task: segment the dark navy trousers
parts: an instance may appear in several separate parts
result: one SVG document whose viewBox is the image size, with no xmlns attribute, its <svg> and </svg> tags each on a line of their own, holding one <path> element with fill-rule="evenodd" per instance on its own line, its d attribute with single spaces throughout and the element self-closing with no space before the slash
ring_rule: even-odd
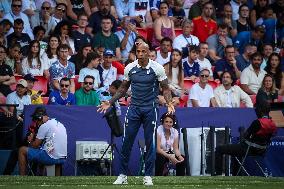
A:
<svg viewBox="0 0 284 189">
<path fill-rule="evenodd" d="M 158 107 L 139 107 L 130 105 L 126 114 L 124 128 L 124 133 L 122 149 L 121 153 L 120 166 L 120 173 L 126 175 L 127 175 L 128 164 L 133 144 L 142 123 L 143 124 L 145 143 L 146 147 L 145 164 L 145 176 L 150 176 L 154 175 L 154 168 L 156 156 L 155 134 L 158 116 Z"/>
</svg>

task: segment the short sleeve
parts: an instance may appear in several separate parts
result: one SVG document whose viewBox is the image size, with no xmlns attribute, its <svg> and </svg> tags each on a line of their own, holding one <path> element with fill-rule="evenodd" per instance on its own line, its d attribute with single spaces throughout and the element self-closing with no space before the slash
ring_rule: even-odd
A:
<svg viewBox="0 0 284 189">
<path fill-rule="evenodd" d="M 208 49 L 211 50 L 216 50 L 215 46 L 216 46 L 217 39 L 213 36 L 209 36 L 211 37 L 208 37 L 206 41 L 208 44 Z"/>
<path fill-rule="evenodd" d="M 240 79 L 241 84 L 248 84 L 249 82 L 249 78 L 247 74 L 247 69 L 249 68 L 246 68 L 246 70 L 245 68 L 241 74 Z"/>
<path fill-rule="evenodd" d="M 48 129 L 47 131 L 47 125 L 45 125 L 48 123 L 46 123 L 42 125 L 41 125 L 38 130 L 38 132 L 36 138 L 40 139 L 41 140 L 45 139 L 45 137 L 47 133 Z"/>
<path fill-rule="evenodd" d="M 155 72 L 159 82 L 163 81 L 163 80 L 167 79 L 167 74 L 166 76 L 165 70 L 163 66 L 156 62 L 153 62 L 154 68 L 153 68 Z"/>
<path fill-rule="evenodd" d="M 129 74 L 132 69 L 138 64 L 137 61 L 137 60 L 129 64 L 125 67 L 124 74 L 124 80 L 129 81 L 130 81 Z"/>
<path fill-rule="evenodd" d="M 85 74 L 83 69 L 82 69 L 79 71 L 79 75 L 78 82 L 84 82 L 84 78 L 86 74 Z"/>
</svg>

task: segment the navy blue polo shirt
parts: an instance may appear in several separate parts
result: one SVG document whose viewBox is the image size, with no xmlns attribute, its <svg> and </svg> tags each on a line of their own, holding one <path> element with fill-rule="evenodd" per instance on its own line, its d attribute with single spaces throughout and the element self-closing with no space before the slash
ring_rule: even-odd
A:
<svg viewBox="0 0 284 189">
<path fill-rule="evenodd" d="M 184 77 L 190 77 L 194 75 L 198 77 L 199 75 L 200 70 L 200 66 L 199 66 L 198 62 L 194 62 L 193 65 L 189 65 L 188 61 L 184 61 L 186 62 L 183 62 L 184 72 Z"/>
<path fill-rule="evenodd" d="M 90 43 L 88 44 L 92 44 L 92 37 L 88 34 L 87 33 L 83 34 L 78 31 L 73 31 L 72 34 L 74 41 L 75 51 L 78 52 L 81 47 L 85 44 Z"/>
<path fill-rule="evenodd" d="M 216 79 L 220 79 L 217 73 L 219 72 L 223 72 L 227 71 L 231 73 L 232 75 L 233 73 L 233 79 L 237 79 L 236 78 L 233 66 L 231 66 L 225 59 L 221 59 L 217 61 L 216 64 L 214 72 L 214 78 Z"/>
<path fill-rule="evenodd" d="M 131 105 L 137 106 L 140 107 L 157 107 L 158 105 L 158 99 L 157 97 L 159 93 L 159 82 L 164 80 L 168 78 L 167 77 L 164 68 L 158 63 L 149 59 L 149 61 L 148 65 L 144 68 L 143 68 L 138 64 L 138 60 L 136 60 L 132 63 L 128 64 L 125 69 L 124 78 L 126 81 L 130 81 L 131 85 L 131 90 L 132 94 L 131 99 Z"/>
</svg>

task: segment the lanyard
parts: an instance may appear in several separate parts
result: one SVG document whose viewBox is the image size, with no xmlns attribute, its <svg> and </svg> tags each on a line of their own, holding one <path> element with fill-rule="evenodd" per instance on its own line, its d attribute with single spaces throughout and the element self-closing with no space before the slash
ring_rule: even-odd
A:
<svg viewBox="0 0 284 189">
<path fill-rule="evenodd" d="M 191 42 L 189 42 L 184 34 L 183 35 L 184 39 L 187 41 L 188 45 L 193 45 L 192 39 L 191 35 L 189 35 L 190 41 Z"/>
</svg>

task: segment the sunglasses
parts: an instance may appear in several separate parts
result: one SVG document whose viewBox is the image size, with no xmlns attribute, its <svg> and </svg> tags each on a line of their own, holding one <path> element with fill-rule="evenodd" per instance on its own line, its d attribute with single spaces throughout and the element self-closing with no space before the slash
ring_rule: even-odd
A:
<svg viewBox="0 0 284 189">
<path fill-rule="evenodd" d="M 202 75 L 204 74 L 200 75 L 200 77 L 204 78 L 208 78 L 210 76 L 208 75 Z"/>
<path fill-rule="evenodd" d="M 66 9 L 61 8 L 57 8 L 57 10 L 63 12 L 64 14 L 65 10 Z"/>
<path fill-rule="evenodd" d="M 14 7 L 17 8 L 15 7 L 21 8 L 23 6 L 21 5 L 12 4 L 12 7 Z"/>
<path fill-rule="evenodd" d="M 49 7 L 42 7 L 43 10 L 49 10 L 51 8 Z"/>
<path fill-rule="evenodd" d="M 84 82 L 85 85 L 93 85 L 93 83 L 91 82 Z"/>
<path fill-rule="evenodd" d="M 63 88 L 63 87 L 68 88 L 70 85 L 61 84 L 60 86 Z"/>
</svg>

